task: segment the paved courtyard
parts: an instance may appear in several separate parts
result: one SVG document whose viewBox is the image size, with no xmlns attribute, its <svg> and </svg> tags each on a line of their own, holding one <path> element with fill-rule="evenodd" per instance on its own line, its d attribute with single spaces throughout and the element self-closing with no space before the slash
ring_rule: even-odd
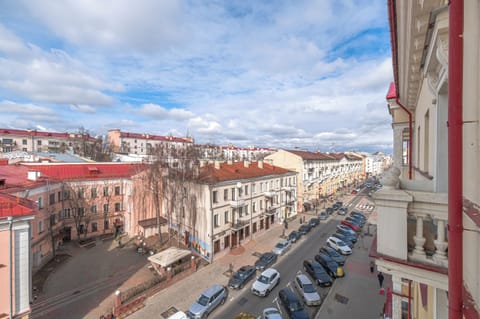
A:
<svg viewBox="0 0 480 319">
<path fill-rule="evenodd" d="M 110 310 L 113 305 L 114 292 L 118 289 L 125 290 L 153 277 L 152 273 L 147 267 L 148 261 L 146 256 L 138 253 L 133 245 L 129 245 L 119 248 L 117 242 L 112 240 L 103 241 L 97 239 L 95 246 L 90 248 L 81 248 L 74 242 L 65 244 L 61 249 L 61 253 L 67 253 L 72 256 L 64 263 L 58 266 L 48 277 L 43 286 L 43 291 L 38 294 L 38 298 L 33 302 L 33 318 L 97 318 Z"/>
</svg>

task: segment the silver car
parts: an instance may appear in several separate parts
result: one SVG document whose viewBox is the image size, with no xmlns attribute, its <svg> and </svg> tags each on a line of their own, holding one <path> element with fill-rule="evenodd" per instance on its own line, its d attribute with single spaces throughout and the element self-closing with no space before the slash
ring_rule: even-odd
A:
<svg viewBox="0 0 480 319">
<path fill-rule="evenodd" d="M 305 274 L 300 274 L 296 276 L 294 281 L 294 285 L 298 292 L 301 297 L 304 301 L 307 306 L 317 306 L 321 304 L 321 298 L 314 285 L 311 281 Z"/>
<path fill-rule="evenodd" d="M 291 246 L 291 242 L 287 240 L 283 240 L 279 242 L 278 242 L 274 248 L 271 251 L 277 255 L 282 255 L 286 253 L 290 248 Z"/>
<path fill-rule="evenodd" d="M 225 286 L 219 285 L 214 285 L 209 288 L 203 292 L 199 298 L 191 305 L 187 313 L 188 317 L 194 319 L 201 319 L 206 318 L 219 304 L 224 304 L 228 296 L 228 292 Z"/>
</svg>

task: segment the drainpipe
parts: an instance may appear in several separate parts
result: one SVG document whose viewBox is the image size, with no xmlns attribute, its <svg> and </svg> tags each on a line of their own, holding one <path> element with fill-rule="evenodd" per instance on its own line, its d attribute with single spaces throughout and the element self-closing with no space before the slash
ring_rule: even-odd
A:
<svg viewBox="0 0 480 319">
<path fill-rule="evenodd" d="M 449 319 L 462 319 L 463 259 L 463 224 L 462 220 L 463 214 L 462 210 L 463 184 L 463 136 L 462 132 L 463 126 L 463 42 L 464 7 L 464 0 L 451 0 L 449 4 L 449 50 L 448 73 L 448 240 L 448 277 Z"/>
<path fill-rule="evenodd" d="M 412 282 L 410 279 L 408 282 L 408 314 L 407 318 L 410 319 L 411 319 L 411 289 Z"/>
<path fill-rule="evenodd" d="M 409 131 L 408 152 L 408 168 L 409 178 L 411 181 L 412 177 L 412 155 L 413 151 L 412 146 L 413 135 L 412 120 L 412 114 L 404 105 L 400 103 L 397 91 L 396 103 L 407 113 L 409 122 Z"/>
<path fill-rule="evenodd" d="M 13 223 L 13 216 L 8 216 L 7 219 L 9 223 L 9 301 L 10 305 L 9 314 L 9 319 L 13 319 L 13 250 L 13 242 L 12 237 L 13 231 L 12 233 Z"/>
</svg>

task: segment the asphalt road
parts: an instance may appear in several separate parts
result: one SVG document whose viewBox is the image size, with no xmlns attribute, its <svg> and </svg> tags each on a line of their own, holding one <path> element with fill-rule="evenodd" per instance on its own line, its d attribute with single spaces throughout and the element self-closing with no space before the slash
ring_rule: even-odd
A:
<svg viewBox="0 0 480 319">
<path fill-rule="evenodd" d="M 327 221 L 323 221 L 297 242 L 293 246 L 284 256 L 280 256 L 275 264 L 271 266 L 279 271 L 281 278 L 280 282 L 267 297 L 259 297 L 254 295 L 249 291 L 254 279 L 252 280 L 241 290 L 234 290 L 230 289 L 228 301 L 225 305 L 216 309 L 208 318 L 233 318 L 241 312 L 246 312 L 258 316 L 262 313 L 263 309 L 273 306 L 280 310 L 283 314 L 285 311 L 279 303 L 278 298 L 278 292 L 283 288 L 287 286 L 293 287 L 293 280 L 298 273 L 303 272 L 303 261 L 306 259 L 312 259 L 318 252 L 319 248 L 325 245 L 326 239 L 336 230 L 336 226 L 345 217 L 339 216 L 335 213 Z M 310 318 L 314 318 L 320 307 L 309 307 L 305 305 Z M 316 286 L 319 293 L 323 301 L 331 288 L 324 288 Z M 353 200 L 349 206 L 349 212 L 363 196 L 359 195 Z M 340 278 L 335 280 L 348 280 L 348 275 L 344 278 Z M 294 229 L 288 229 L 287 234 Z M 257 271 L 257 277 L 261 272 Z"/>
</svg>

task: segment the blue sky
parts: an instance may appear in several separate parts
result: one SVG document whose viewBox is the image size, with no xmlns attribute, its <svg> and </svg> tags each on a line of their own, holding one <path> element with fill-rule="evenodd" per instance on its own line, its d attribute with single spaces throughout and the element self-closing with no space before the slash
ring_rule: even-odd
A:
<svg viewBox="0 0 480 319">
<path fill-rule="evenodd" d="M 362 150 L 392 152 L 392 132 L 385 98 L 392 75 L 387 9 L 385 1 L 310 0 L 282 1 L 173 1 L 139 0 L 134 2 L 123 0 L 64 0 L 20 1 L 0 1 L 0 127 L 25 129 L 34 128 L 52 131 L 76 131 L 80 126 L 95 134 L 105 134 L 108 129 L 118 128 L 129 132 L 184 136 L 188 133 L 198 142 L 225 145 L 295 148 L 326 151 Z"/>
</svg>

